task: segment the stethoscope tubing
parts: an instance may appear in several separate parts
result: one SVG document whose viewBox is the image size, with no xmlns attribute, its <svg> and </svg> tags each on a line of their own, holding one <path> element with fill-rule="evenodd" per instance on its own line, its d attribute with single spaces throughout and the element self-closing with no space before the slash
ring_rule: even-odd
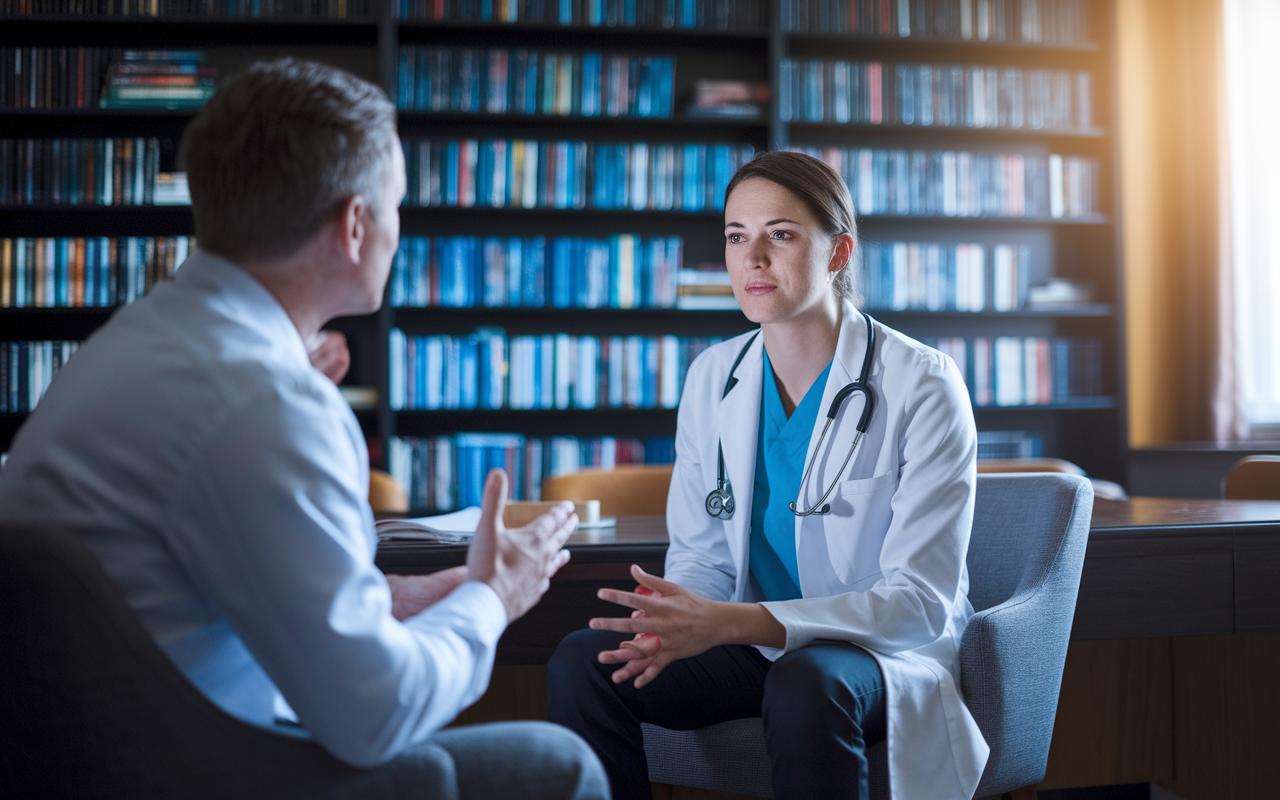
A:
<svg viewBox="0 0 1280 800">
<path fill-rule="evenodd" d="M 801 497 L 826 437 L 841 408 L 851 395 L 861 393 L 864 398 L 864 406 L 856 427 L 856 433 L 842 466 L 817 503 L 805 510 L 799 510 L 797 502 L 790 502 L 789 507 L 795 516 L 806 517 L 814 514 L 825 515 L 831 510 L 826 501 L 843 475 L 869 426 L 875 402 L 869 383 L 875 343 L 875 334 L 871 316 L 863 314 L 867 330 L 867 343 L 859 378 L 841 389 L 832 400 L 822 432 L 802 476 L 799 493 Z M 724 461 L 722 443 L 717 441 L 717 487 L 708 494 L 705 503 L 707 513 L 714 518 L 730 520 L 736 508 L 731 484 L 728 479 Z M 758 330 L 743 347 L 732 365 L 722 393 L 722 401 L 737 382 L 734 373 L 758 335 Z"/>
</svg>

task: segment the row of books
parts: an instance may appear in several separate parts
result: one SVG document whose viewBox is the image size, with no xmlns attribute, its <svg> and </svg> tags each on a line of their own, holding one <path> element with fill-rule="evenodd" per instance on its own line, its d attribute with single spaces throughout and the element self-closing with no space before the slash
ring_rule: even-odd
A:
<svg viewBox="0 0 1280 800">
<path fill-rule="evenodd" d="M 507 337 L 501 328 L 483 328 L 468 336 L 431 335 L 414 337 L 398 329 L 391 329 L 389 399 L 392 410 L 504 409 L 676 408 L 689 363 L 706 348 L 723 340 L 719 337 L 531 335 Z"/>
<path fill-rule="evenodd" d="M 842 176 L 851 191 L 858 214 L 965 217 L 1029 217 L 1082 218 L 1097 214 L 1099 180 L 1097 159 L 1076 156 L 942 151 L 918 151 L 860 148 L 793 148 L 825 161 Z"/>
<path fill-rule="evenodd" d="M 497 139 L 468 139 L 460 140 L 405 140 L 404 145 L 409 182 L 405 205 L 461 207 L 664 210 L 702 211 L 723 209 L 723 192 L 733 174 L 755 154 L 751 145 L 705 144 L 627 144 Z"/>
<path fill-rule="evenodd" d="M 654 28 L 674 29 L 755 30 L 764 25 L 766 5 L 762 0 L 393 0 L 392 10 L 401 19 L 420 19 L 447 22 L 587 26 Z"/>
<path fill-rule="evenodd" d="M 975 406 L 1031 406 L 1069 403 L 1082 398 L 1096 398 L 1102 396 L 1102 345 L 1099 339 L 1091 337 L 1033 337 L 1002 336 L 974 338 L 950 337 L 921 340 L 950 356 L 956 363 L 965 379 Z"/>
<path fill-rule="evenodd" d="M 0 307 L 109 307 L 127 304 L 143 296 L 155 283 L 172 277 L 196 243 L 192 237 L 102 237 L 74 238 L 0 238 Z"/>
<path fill-rule="evenodd" d="M 1088 42 L 1089 32 L 1087 0 L 895 0 L 780 0 L 782 29 L 795 32 L 856 34 L 861 36 L 1018 42 L 1049 45 L 1073 45 Z"/>
<path fill-rule="evenodd" d="M 588 468 L 612 469 L 618 465 L 635 464 L 665 464 L 674 462 L 674 438 L 654 437 L 645 440 L 619 437 L 580 438 L 572 437 L 528 438 L 517 433 L 460 433 L 453 436 L 417 437 L 390 437 L 388 444 L 388 470 L 408 491 L 410 509 L 424 513 L 435 513 L 479 505 L 485 478 L 490 468 L 506 469 L 510 481 L 509 495 L 512 500 L 542 500 L 541 486 L 544 477 L 553 477 Z"/>
<path fill-rule="evenodd" d="M 1044 435 L 1038 432 L 1022 430 L 998 430 L 988 431 L 978 430 L 977 435 L 977 459 L 1034 458 L 1044 456 Z"/>
<path fill-rule="evenodd" d="M 674 307 L 676 299 L 676 275 L 682 263 L 683 240 L 680 236 L 646 237 L 628 233 L 602 238 L 568 237 L 491 237 L 461 236 L 401 238 L 390 281 L 390 303 L 397 307 L 448 307 L 659 308 Z"/>
<path fill-rule="evenodd" d="M 949 65 L 893 64 L 875 61 L 784 60 L 780 64 L 779 91 L 779 114 L 784 121 L 827 122 L 854 124 L 890 124 L 1069 131 L 1093 129 L 1091 73 L 1078 71 Z"/>
<path fill-rule="evenodd" d="M 62 366 L 80 346 L 76 341 L 17 341 L 13 342 L 0 342 L 0 413 L 25 413 L 33 410 Z"/>
<path fill-rule="evenodd" d="M 69 205 L 141 205 L 155 203 L 155 191 L 160 159 L 160 141 L 154 138 L 123 138 L 116 139 L 0 139 L 0 205 L 64 204 Z"/>
<path fill-rule="evenodd" d="M 989 247 L 980 243 L 897 242 L 867 242 L 862 245 L 859 280 L 866 307 L 870 310 L 984 311 L 988 309 L 1005 312 L 1023 308 L 1027 298 L 1031 254 L 1029 245 L 1002 243 Z"/>
<path fill-rule="evenodd" d="M 538 114 L 567 116 L 667 118 L 672 115 L 675 61 L 672 57 L 611 55 L 496 48 L 492 49 L 425 46 L 400 48 L 397 105 L 402 110 L 438 112 Z"/>
<path fill-rule="evenodd" d="M 47 15 L 64 15 L 69 17 L 106 15 L 117 16 L 200 18 L 287 18 L 324 20 L 371 19 L 377 8 L 372 0 L 0 0 L 0 16 Z"/>
<path fill-rule="evenodd" d="M 96 47 L 1 47 L 0 52 L 0 109 L 85 109 L 97 107 L 103 83 L 110 65 L 119 59 L 120 50 Z"/>
</svg>

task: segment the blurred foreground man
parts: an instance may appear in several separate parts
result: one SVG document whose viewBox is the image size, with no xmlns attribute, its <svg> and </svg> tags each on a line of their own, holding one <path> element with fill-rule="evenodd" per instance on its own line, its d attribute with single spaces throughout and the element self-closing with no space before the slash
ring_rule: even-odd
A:
<svg viewBox="0 0 1280 800">
<path fill-rule="evenodd" d="M 427 576 L 384 576 L 374 565 L 376 538 L 367 499 L 368 457 L 360 427 L 333 382 L 309 363 L 306 344 L 333 317 L 371 313 L 379 307 L 399 237 L 398 210 L 407 182 L 392 106 L 378 88 L 338 70 L 296 60 L 254 66 L 226 83 L 186 129 L 180 156 L 188 172 L 199 248 L 170 282 L 119 313 L 72 358 L 16 438 L 0 482 L 0 520 L 62 525 L 83 537 L 166 653 L 207 698 L 244 721 L 268 728 L 297 725 L 335 757 L 354 767 L 376 767 L 400 755 L 432 761 L 441 786 L 426 787 L 428 796 L 478 798 L 607 798 L 607 781 L 595 756 L 572 732 L 544 723 L 511 723 L 440 731 L 487 688 L 499 635 L 545 593 L 550 576 L 569 559 L 562 546 L 578 521 L 565 506 L 520 529 L 502 529 L 506 476 L 495 471 L 485 486 L 483 518 L 465 566 Z"/>
</svg>

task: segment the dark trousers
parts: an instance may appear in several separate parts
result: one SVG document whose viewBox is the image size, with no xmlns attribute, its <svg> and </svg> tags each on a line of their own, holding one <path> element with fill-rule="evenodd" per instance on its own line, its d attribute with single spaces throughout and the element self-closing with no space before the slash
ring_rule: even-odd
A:
<svg viewBox="0 0 1280 800">
<path fill-rule="evenodd" d="M 631 681 L 614 685 L 609 677 L 620 665 L 599 664 L 597 653 L 616 648 L 629 635 L 583 629 L 565 637 L 548 664 L 549 719 L 578 733 L 595 749 L 609 776 L 614 800 L 649 800 L 650 790 L 640 722 L 646 722 L 674 730 L 690 730 L 733 719 L 762 716 L 775 793 L 777 798 L 868 798 L 867 746 L 885 739 L 885 693 L 882 675 L 873 657 L 858 646 L 843 644 L 814 645 L 794 651 L 771 663 L 753 647 L 735 645 L 712 648 L 700 656 L 671 663 L 652 683 L 637 691 Z"/>
</svg>

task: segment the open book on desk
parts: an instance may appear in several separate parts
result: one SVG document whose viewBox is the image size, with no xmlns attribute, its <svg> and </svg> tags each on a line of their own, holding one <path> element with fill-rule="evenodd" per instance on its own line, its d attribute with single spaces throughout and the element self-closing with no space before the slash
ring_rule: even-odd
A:
<svg viewBox="0 0 1280 800">
<path fill-rule="evenodd" d="M 410 519 L 391 519 L 381 520 L 376 523 L 376 530 L 379 540 L 412 540 L 445 544 L 457 544 L 471 542 L 481 517 L 481 509 L 477 506 L 472 506 L 453 513 Z"/>
</svg>

